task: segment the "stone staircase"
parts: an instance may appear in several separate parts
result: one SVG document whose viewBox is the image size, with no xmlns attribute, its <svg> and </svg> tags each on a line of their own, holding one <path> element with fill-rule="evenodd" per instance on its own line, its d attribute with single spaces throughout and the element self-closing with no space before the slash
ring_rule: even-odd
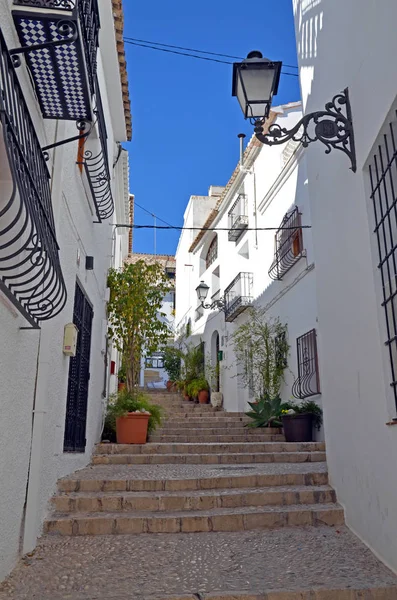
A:
<svg viewBox="0 0 397 600">
<path fill-rule="evenodd" d="M 52 512 L 44 525 L 46 532 L 33 555 L 27 555 L 0 589 L 0 598 L 7 600 L 206 600 L 397 600 L 397 578 L 343 524 L 343 513 L 328 482 L 324 443 L 287 444 L 279 430 L 250 430 L 244 427 L 246 415 L 228 413 L 182 401 L 178 396 L 156 392 L 151 399 L 165 406 L 167 420 L 145 446 L 120 446 L 102 443 L 97 446 L 91 465 L 59 481 L 58 492 L 52 500 Z"/>
<path fill-rule="evenodd" d="M 343 509 L 337 504 L 334 490 L 328 484 L 323 442 L 286 444 L 280 429 L 251 429 L 244 427 L 248 420 L 244 413 L 226 413 L 209 406 L 183 401 L 179 395 L 158 392 L 152 394 L 152 400 L 164 407 L 166 417 L 164 425 L 151 436 L 150 442 L 143 446 L 107 444 L 98 444 L 90 467 L 59 481 L 58 493 L 52 500 L 53 511 L 45 525 L 45 530 L 52 534 L 75 535 L 239 531 L 291 526 L 322 525 L 342 525 L 344 521 Z"/>
</svg>

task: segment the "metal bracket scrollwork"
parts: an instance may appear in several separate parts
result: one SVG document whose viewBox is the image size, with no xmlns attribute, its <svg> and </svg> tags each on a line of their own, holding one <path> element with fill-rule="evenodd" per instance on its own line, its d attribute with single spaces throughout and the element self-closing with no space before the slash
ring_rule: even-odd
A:
<svg viewBox="0 0 397 600">
<path fill-rule="evenodd" d="M 215 309 L 224 310 L 225 308 L 225 303 L 223 299 L 218 299 L 220 300 L 216 300 L 211 303 L 207 303 L 202 302 L 201 305 L 205 310 L 211 309 Z"/>
<path fill-rule="evenodd" d="M 42 148 L 43 155 L 46 161 L 50 160 L 49 159 L 49 154 L 48 150 L 53 149 L 62 145 L 85 138 L 86 138 L 90 135 L 93 125 L 94 124 L 90 121 L 79 120 L 81 121 L 76 121 L 76 126 L 79 131 L 83 132 L 76 136 L 62 140 L 46 146 Z"/>
<path fill-rule="evenodd" d="M 255 134 L 258 140 L 268 146 L 283 144 L 292 139 L 306 147 L 311 143 L 318 140 L 326 146 L 325 154 L 329 154 L 333 148 L 343 151 L 350 159 L 352 172 L 356 172 L 357 167 L 351 109 L 347 87 L 344 91 L 334 96 L 332 100 L 325 105 L 325 110 L 306 114 L 290 131 L 276 123 L 269 126 L 267 134 L 262 133 L 265 123 L 263 119 L 255 121 Z"/>
</svg>

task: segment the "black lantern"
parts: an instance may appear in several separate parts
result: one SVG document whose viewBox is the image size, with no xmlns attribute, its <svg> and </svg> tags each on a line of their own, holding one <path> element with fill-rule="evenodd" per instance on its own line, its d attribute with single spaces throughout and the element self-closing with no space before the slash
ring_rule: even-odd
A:
<svg viewBox="0 0 397 600">
<path fill-rule="evenodd" d="M 261 52 L 257 51 L 253 51 L 248 54 L 247 58 L 240 63 L 233 63 L 233 82 L 232 95 L 237 97 L 245 118 L 260 119 L 267 118 L 269 114 L 273 96 L 277 94 L 282 62 L 273 62 L 263 57 Z"/>
<path fill-rule="evenodd" d="M 197 285 L 196 291 L 199 301 L 203 304 L 205 301 L 208 295 L 209 290 L 209 286 L 203 281 L 201 281 L 199 285 L 198 287 Z"/>
<path fill-rule="evenodd" d="M 288 130 L 277 123 L 266 123 L 270 113 L 273 96 L 277 94 L 282 63 L 265 59 L 259 51 L 251 51 L 243 62 L 233 64 L 233 80 L 232 95 L 237 97 L 245 118 L 251 120 L 255 127 L 254 131 L 257 139 L 264 144 L 269 146 L 283 144 L 292 139 L 306 147 L 311 143 L 318 140 L 325 145 L 327 155 L 334 149 L 339 149 L 350 158 L 352 171 L 356 173 L 356 159 L 351 109 L 348 91 L 348 87 L 333 97 L 331 101 L 326 103 L 324 110 L 306 114 L 295 126 Z"/>
</svg>

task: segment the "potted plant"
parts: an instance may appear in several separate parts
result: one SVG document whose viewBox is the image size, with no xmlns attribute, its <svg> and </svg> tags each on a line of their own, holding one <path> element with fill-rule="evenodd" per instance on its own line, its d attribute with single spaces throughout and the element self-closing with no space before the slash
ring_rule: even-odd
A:
<svg viewBox="0 0 397 600">
<path fill-rule="evenodd" d="M 169 377 L 169 381 L 167 381 L 167 391 L 175 391 L 175 383 L 180 379 L 181 373 L 181 352 L 178 348 L 167 346 L 164 350 L 164 367 Z"/>
<path fill-rule="evenodd" d="M 124 364 L 124 360 L 118 372 L 118 391 L 119 391 L 123 390 L 126 386 L 126 370 Z"/>
<path fill-rule="evenodd" d="M 200 404 L 207 404 L 209 399 L 209 386 L 207 380 L 202 377 L 201 378 L 193 379 L 188 386 L 188 393 L 191 398 L 197 398 Z"/>
<path fill-rule="evenodd" d="M 305 401 L 300 404 L 290 403 L 283 408 L 281 412 L 281 416 L 284 433 L 287 442 L 311 442 L 313 439 L 313 426 L 320 430 L 323 421 L 322 416 L 322 410 L 314 401 Z"/>
<path fill-rule="evenodd" d="M 146 443 L 148 435 L 161 423 L 162 417 L 162 411 L 161 407 L 150 403 L 146 394 L 137 390 L 130 392 L 124 389 L 120 392 L 112 396 L 109 403 L 105 422 L 107 436 L 113 430 L 116 434 L 117 443 L 128 444 L 142 444 Z"/>
</svg>

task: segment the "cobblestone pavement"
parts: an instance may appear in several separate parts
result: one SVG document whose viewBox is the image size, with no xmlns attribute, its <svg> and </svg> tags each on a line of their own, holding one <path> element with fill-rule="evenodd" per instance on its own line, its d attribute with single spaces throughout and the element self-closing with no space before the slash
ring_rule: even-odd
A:
<svg viewBox="0 0 397 600">
<path fill-rule="evenodd" d="M 159 479 L 165 480 L 170 479 L 187 479 L 235 476 L 251 474 L 270 474 L 327 472 L 326 462 L 313 463 L 265 463 L 246 465 L 175 465 L 171 464 L 145 465 L 100 465 L 90 466 L 75 472 L 63 479 L 73 480 L 94 479 L 99 480 L 136 479 L 140 480 Z"/>
<path fill-rule="evenodd" d="M 42 539 L 34 555 L 24 559 L 0 588 L 0 599 L 15 600 L 147 600 L 175 595 L 181 596 L 219 592 L 248 591 L 258 593 L 284 589 L 290 590 L 364 588 L 397 584 L 397 578 L 351 533 L 345 528 L 318 527 L 251 532 L 122 536 L 68 537 L 48 537 Z"/>
</svg>

